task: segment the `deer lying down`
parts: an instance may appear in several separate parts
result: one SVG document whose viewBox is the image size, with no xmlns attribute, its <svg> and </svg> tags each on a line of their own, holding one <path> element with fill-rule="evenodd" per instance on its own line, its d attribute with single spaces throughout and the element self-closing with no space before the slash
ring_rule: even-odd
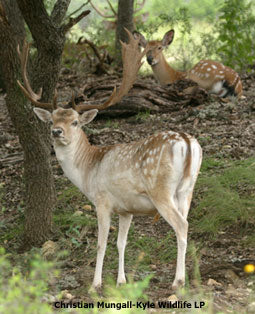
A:
<svg viewBox="0 0 255 314">
<path fill-rule="evenodd" d="M 165 49 L 172 43 L 174 36 L 174 30 L 171 30 L 166 33 L 161 41 L 155 40 L 147 42 L 143 35 L 138 32 L 134 31 L 134 37 L 140 40 L 140 45 L 147 48 L 147 61 L 150 65 L 153 71 L 155 77 L 162 86 L 166 85 L 182 79 L 189 79 L 195 82 L 209 93 L 218 95 L 220 97 L 236 96 L 239 98 L 245 98 L 242 94 L 242 82 L 237 72 L 221 63 L 210 60 L 201 60 L 191 69 L 187 71 L 178 71 L 172 68 L 167 62 L 162 51 Z"/>
<path fill-rule="evenodd" d="M 96 267 L 93 283 L 93 287 L 100 287 L 102 283 L 102 270 L 108 235 L 110 226 L 111 214 L 115 213 L 119 214 L 119 230 L 117 244 L 119 255 L 119 264 L 117 284 L 126 283 L 124 268 L 124 254 L 128 232 L 133 215 L 154 215 L 158 213 L 170 224 L 176 233 L 178 250 L 176 275 L 173 284 L 173 288 L 183 285 L 185 281 L 185 258 L 187 243 L 188 224 L 187 219 L 194 187 L 200 167 L 202 158 L 202 150 L 196 139 L 185 133 L 178 133 L 167 131 L 151 136 L 138 142 L 100 147 L 90 145 L 86 136 L 82 129 L 83 125 L 90 123 L 95 117 L 100 109 L 113 105 L 128 92 L 135 80 L 137 72 L 141 65 L 141 60 L 146 51 L 140 52 L 138 46 L 138 41 L 129 33 L 130 41 L 128 45 L 122 43 L 124 71 L 122 83 L 118 90 L 113 92 L 109 99 L 101 106 L 93 106 L 94 109 L 80 113 L 92 107 L 85 104 L 76 106 L 73 98 L 73 109 L 63 109 L 56 106 L 51 114 L 45 107 L 51 108 L 52 104 L 43 104 L 42 109 L 38 100 L 39 95 L 33 93 L 30 86 L 25 73 L 28 48 L 21 57 L 24 87 L 18 82 L 25 95 L 38 107 L 33 110 L 42 121 L 51 123 L 51 133 L 57 158 L 65 174 L 95 206 L 98 220 L 98 245 Z"/>
</svg>

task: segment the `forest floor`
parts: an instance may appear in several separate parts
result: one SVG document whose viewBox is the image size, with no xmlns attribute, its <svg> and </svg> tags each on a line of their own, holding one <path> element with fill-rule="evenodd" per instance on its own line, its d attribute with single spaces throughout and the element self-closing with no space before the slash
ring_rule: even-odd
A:
<svg viewBox="0 0 255 314">
<path fill-rule="evenodd" d="M 137 281 L 153 275 L 145 292 L 150 302 L 156 302 L 160 300 L 206 301 L 209 305 L 208 313 L 247 313 L 255 313 L 255 275 L 244 273 L 243 268 L 248 263 L 255 264 L 255 185 L 247 181 L 237 180 L 233 188 L 238 194 L 247 196 L 246 202 L 239 202 L 248 216 L 243 218 L 242 214 L 231 219 L 217 222 L 218 211 L 209 202 L 198 209 L 213 179 L 217 182 L 224 178 L 224 174 L 231 170 L 244 172 L 242 167 L 254 177 L 255 121 L 255 75 L 246 75 L 243 79 L 245 99 L 238 101 L 233 99 L 226 102 L 203 94 L 203 101 L 195 101 L 197 96 L 191 96 L 194 102 L 186 100 L 178 104 L 178 96 L 173 102 L 169 101 L 169 107 L 164 106 L 164 112 L 155 110 L 146 110 L 120 117 L 108 117 L 102 114 L 85 130 L 92 144 L 103 145 L 135 141 L 159 131 L 170 130 L 185 132 L 194 135 L 199 141 L 204 151 L 204 161 L 190 210 L 189 244 L 186 263 L 188 284 L 187 288 L 177 293 L 170 289 L 174 277 L 176 262 L 176 243 L 174 234 L 169 226 L 162 218 L 154 224 L 152 217 L 135 217 L 132 223 L 126 253 L 126 272 L 132 280 Z M 87 292 L 92 281 L 95 265 L 97 230 L 96 213 L 88 201 L 64 176 L 53 154 L 52 161 L 55 175 L 58 198 L 57 207 L 54 212 L 54 222 L 59 233 L 54 240 L 59 250 L 66 250 L 69 254 L 57 264 L 61 271 L 61 275 L 50 287 L 49 295 L 55 296 L 57 290 L 65 290 L 66 300 L 80 300 L 91 303 L 94 297 Z M 24 220 L 22 150 L 4 105 L 4 95 L 0 93 L 0 201 L 0 243 L 11 256 L 12 264 L 20 264 L 31 256 L 29 252 L 17 253 L 22 241 L 22 225 Z M 103 274 L 106 281 L 116 278 L 118 261 L 117 260 L 116 235 L 118 227 L 117 217 L 113 217 L 112 225 L 108 243 Z M 87 82 L 85 78 L 64 70 L 59 83 L 60 97 L 66 103 L 74 86 L 82 93 Z M 231 205 L 236 216 L 235 199 L 226 201 L 219 199 L 219 206 L 226 206 L 227 215 L 232 216 Z M 143 84 L 155 84 L 151 78 L 142 79 Z M 99 81 L 97 77 L 90 76 L 90 84 Z M 40 252 L 47 255 L 46 245 Z M 153 99 L 153 89 L 150 96 L 146 99 Z M 223 195 L 231 198 L 231 194 L 227 193 Z M 98 99 L 98 95 L 93 96 Z"/>
</svg>

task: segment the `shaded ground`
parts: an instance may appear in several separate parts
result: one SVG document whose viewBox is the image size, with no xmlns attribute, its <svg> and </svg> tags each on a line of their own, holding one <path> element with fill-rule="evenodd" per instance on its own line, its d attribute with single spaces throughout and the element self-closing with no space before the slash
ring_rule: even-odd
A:
<svg viewBox="0 0 255 314">
<path fill-rule="evenodd" d="M 192 96 L 184 94 L 178 85 L 164 89 L 158 88 L 152 79 L 143 79 L 141 83 L 149 86 L 146 98 L 151 109 L 138 112 L 133 107 L 124 119 L 110 118 L 103 114 L 86 130 L 91 144 L 102 145 L 135 141 L 161 130 L 172 130 L 190 133 L 198 139 L 203 149 L 205 158 L 212 156 L 221 159 L 243 159 L 254 156 L 255 138 L 255 76 L 250 75 L 243 78 L 246 100 L 222 102 L 199 91 L 197 95 Z M 254 243 L 247 247 L 246 238 L 253 230 L 248 227 L 245 232 L 240 233 L 240 229 L 229 228 L 214 239 L 208 238 L 206 234 L 197 233 L 192 226 L 189 232 L 190 245 L 187 258 L 187 267 L 191 289 L 190 294 L 183 297 L 199 301 L 210 295 L 213 299 L 214 309 L 229 312 L 246 312 L 248 303 L 255 302 L 254 292 L 255 278 L 243 273 L 243 266 L 249 262 L 255 262 L 255 248 Z M 62 172 L 53 155 L 53 162 L 59 198 L 59 205 L 55 212 L 57 225 L 62 229 L 62 235 L 58 243 L 61 248 L 69 249 L 71 253 L 62 265 L 62 276 L 59 285 L 62 290 L 67 290 L 77 299 L 89 301 L 87 289 L 92 281 L 95 263 L 96 241 L 96 218 L 94 212 L 83 208 L 87 200 L 62 176 Z M 127 273 L 133 274 L 135 280 L 144 278 L 149 274 L 153 274 L 147 294 L 151 302 L 166 299 L 173 293 L 170 286 L 174 276 L 176 246 L 174 236 L 166 222 L 161 219 L 153 225 L 151 217 L 135 218 L 130 231 L 126 267 Z M 1 213 L 0 236 L 4 241 L 3 246 L 12 253 L 17 252 L 21 239 L 23 212 L 22 193 L 23 189 L 22 174 L 22 151 L 5 109 L 3 95 L 0 97 L 0 160 L 1 182 L 0 196 L 3 201 Z M 84 99 L 83 91 L 91 92 L 92 82 L 99 80 L 91 75 L 88 81 L 68 71 L 61 78 L 59 83 L 60 97 L 67 104 L 73 85 L 78 91 L 77 102 Z M 115 216 L 109 240 L 110 247 L 106 253 L 104 277 L 111 275 L 116 279 L 117 271 L 117 253 L 115 248 L 117 221 Z M 89 222 L 89 226 L 82 226 L 79 231 L 79 244 L 69 243 L 74 238 L 73 234 L 75 225 L 66 218 L 58 218 L 65 213 L 70 216 L 77 210 L 84 211 L 85 220 Z M 193 278 L 197 262 L 199 265 L 202 279 L 201 286 L 204 292 L 201 296 L 197 283 L 197 277 Z M 111 92 L 99 89 L 90 94 L 89 100 L 98 100 Z M 162 241 L 168 235 L 169 244 L 162 242 L 162 251 L 153 250 L 153 243 Z M 196 191 L 192 205 L 190 217 L 192 218 L 192 210 L 198 201 L 199 191 Z M 142 89 L 138 87 L 132 95 L 137 102 Z M 157 104 L 153 103 L 153 86 L 155 86 L 155 99 L 160 99 Z M 197 249 L 196 258 L 192 254 L 192 246 Z M 146 250 L 145 245 L 152 249 L 149 255 Z M 162 254 L 166 251 L 171 255 L 170 262 L 168 256 Z M 112 86 L 118 78 L 112 77 Z M 210 277 L 216 281 L 209 283 Z M 134 240 L 137 246 L 131 245 Z M 160 102 L 165 101 L 160 108 Z M 164 93 L 164 100 L 160 97 Z"/>
</svg>

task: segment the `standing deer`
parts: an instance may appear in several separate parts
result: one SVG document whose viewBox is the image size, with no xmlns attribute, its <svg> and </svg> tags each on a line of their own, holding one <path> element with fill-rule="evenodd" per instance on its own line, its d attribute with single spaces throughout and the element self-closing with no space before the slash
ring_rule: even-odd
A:
<svg viewBox="0 0 255 314">
<path fill-rule="evenodd" d="M 137 142 L 100 147 L 91 145 L 81 127 L 91 122 L 97 114 L 98 110 L 104 109 L 117 103 L 131 88 L 136 78 L 137 73 L 142 64 L 141 60 L 147 49 L 141 52 L 139 48 L 139 42 L 129 31 L 129 44 L 122 43 L 123 73 L 122 83 L 102 105 L 75 104 L 73 96 L 72 100 L 73 108 L 65 109 L 56 106 L 56 97 L 52 103 L 39 103 L 41 93 L 37 94 L 32 91 L 26 73 L 26 67 L 28 52 L 27 44 L 20 55 L 23 77 L 24 87 L 18 82 L 25 95 L 35 105 L 34 112 L 42 121 L 51 123 L 51 133 L 57 158 L 65 174 L 95 206 L 98 220 L 98 247 L 95 273 L 92 287 L 100 287 L 102 283 L 102 269 L 112 213 L 117 213 L 119 217 L 119 229 L 117 242 L 119 261 L 117 284 L 121 284 L 126 282 L 124 270 L 124 254 L 128 232 L 133 215 L 154 215 L 158 213 L 170 224 L 176 233 L 178 250 L 176 275 L 173 284 L 173 288 L 183 285 L 185 281 L 185 258 L 187 243 L 188 224 L 187 219 L 194 187 L 200 167 L 202 158 L 202 150 L 196 139 L 188 134 L 169 131 L 162 132 Z M 55 107 L 52 113 L 45 109 L 51 109 Z"/>
<path fill-rule="evenodd" d="M 210 93 L 218 95 L 220 97 L 225 97 L 233 95 L 241 99 L 242 93 L 242 83 L 238 74 L 232 69 L 218 62 L 210 60 L 201 60 L 190 70 L 183 72 L 173 69 L 167 62 L 163 54 L 163 49 L 168 47 L 172 43 L 174 36 L 174 30 L 171 30 L 166 33 L 161 41 L 155 40 L 147 42 L 143 35 L 138 32 L 134 31 L 134 37 L 140 39 L 140 45 L 143 47 L 147 46 L 147 61 L 151 67 L 156 78 L 162 86 L 172 83 L 181 79 L 189 79 L 197 83 L 201 87 Z"/>
</svg>

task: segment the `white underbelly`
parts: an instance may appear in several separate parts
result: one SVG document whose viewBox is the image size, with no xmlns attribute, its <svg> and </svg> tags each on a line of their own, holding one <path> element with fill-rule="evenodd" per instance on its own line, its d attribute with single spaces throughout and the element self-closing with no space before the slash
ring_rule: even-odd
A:
<svg viewBox="0 0 255 314">
<path fill-rule="evenodd" d="M 115 197 L 113 211 L 119 214 L 124 213 L 129 213 L 135 215 L 152 215 L 156 213 L 156 209 L 154 205 L 151 201 L 148 196 L 139 194 L 127 194 L 126 196 L 122 195 L 122 197 Z"/>
</svg>

